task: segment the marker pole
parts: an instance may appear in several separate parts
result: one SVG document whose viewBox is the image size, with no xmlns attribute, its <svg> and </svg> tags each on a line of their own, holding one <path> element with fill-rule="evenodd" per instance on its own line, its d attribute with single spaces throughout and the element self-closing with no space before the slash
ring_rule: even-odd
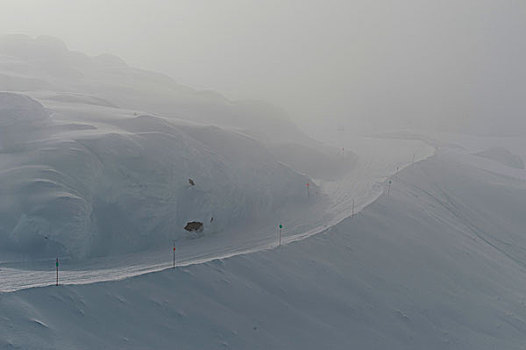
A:
<svg viewBox="0 0 526 350">
<path fill-rule="evenodd" d="M 59 260 L 57 256 L 56 261 L 56 286 L 60 285 L 59 284 Z"/>
<path fill-rule="evenodd" d="M 173 269 L 175 269 L 175 256 L 176 250 L 175 241 L 173 241 Z"/>
<path fill-rule="evenodd" d="M 282 242 L 282 230 L 283 226 L 281 223 L 279 226 L 279 237 L 278 246 L 281 246 Z"/>
<path fill-rule="evenodd" d="M 389 180 L 388 185 L 388 190 L 387 195 L 389 198 L 390 193 L 390 189 L 392 182 L 392 180 Z"/>
<path fill-rule="evenodd" d="M 352 218 L 355 214 L 355 201 L 353 198 L 352 207 Z"/>
<path fill-rule="evenodd" d="M 306 184 L 307 188 L 307 196 L 309 200 L 310 197 L 310 183 L 308 183 Z"/>
</svg>

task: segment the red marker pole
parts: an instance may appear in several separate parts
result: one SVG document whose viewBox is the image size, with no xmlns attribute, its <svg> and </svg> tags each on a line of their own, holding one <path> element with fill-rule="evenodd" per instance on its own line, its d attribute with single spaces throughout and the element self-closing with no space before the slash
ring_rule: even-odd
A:
<svg viewBox="0 0 526 350">
<path fill-rule="evenodd" d="M 57 256 L 56 261 L 56 286 L 60 285 L 59 284 L 59 260 Z"/>
<path fill-rule="evenodd" d="M 307 196 L 309 200 L 310 197 L 310 183 L 308 183 L 306 184 L 307 188 Z"/>
<path fill-rule="evenodd" d="M 175 269 L 175 251 L 176 253 L 175 240 L 173 243 L 173 269 Z"/>
</svg>

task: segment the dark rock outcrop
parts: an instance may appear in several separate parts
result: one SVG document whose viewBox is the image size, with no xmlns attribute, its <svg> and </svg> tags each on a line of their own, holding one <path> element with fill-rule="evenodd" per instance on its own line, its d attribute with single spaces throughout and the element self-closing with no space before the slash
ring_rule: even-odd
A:
<svg viewBox="0 0 526 350">
<path fill-rule="evenodd" d="M 186 231 L 193 232 L 202 232 L 204 228 L 204 227 L 203 223 L 194 221 L 190 222 L 188 222 L 184 228 Z"/>
</svg>

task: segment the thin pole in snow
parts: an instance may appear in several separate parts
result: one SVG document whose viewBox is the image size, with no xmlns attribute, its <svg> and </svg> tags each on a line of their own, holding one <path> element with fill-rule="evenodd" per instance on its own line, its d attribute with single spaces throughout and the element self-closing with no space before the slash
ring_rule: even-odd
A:
<svg viewBox="0 0 526 350">
<path fill-rule="evenodd" d="M 281 246 L 282 242 L 282 231 L 283 225 L 281 224 L 279 224 L 279 231 L 278 242 L 278 246 Z"/>
<path fill-rule="evenodd" d="M 392 182 L 391 178 L 388 183 L 388 190 L 387 195 L 389 198 L 390 193 L 390 189 Z"/>
<path fill-rule="evenodd" d="M 175 240 L 173 242 L 173 267 L 171 268 L 175 269 L 175 255 L 176 251 Z"/>
<path fill-rule="evenodd" d="M 56 261 L 56 286 L 60 285 L 59 284 L 59 260 L 57 256 Z"/>
<path fill-rule="evenodd" d="M 353 198 L 352 205 L 352 218 L 355 214 L 355 201 Z"/>
<path fill-rule="evenodd" d="M 307 196 L 309 200 L 310 197 L 310 183 L 308 182 L 306 183 L 307 191 Z"/>
</svg>

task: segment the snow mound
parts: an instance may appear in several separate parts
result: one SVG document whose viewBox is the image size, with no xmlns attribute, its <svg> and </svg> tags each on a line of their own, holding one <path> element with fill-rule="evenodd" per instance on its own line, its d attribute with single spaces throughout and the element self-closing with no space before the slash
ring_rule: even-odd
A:
<svg viewBox="0 0 526 350">
<path fill-rule="evenodd" d="M 48 118 L 48 114 L 42 105 L 38 102 L 26 96 L 18 94 L 5 92 L 0 92 L 0 127 L 4 128 L 18 124 L 44 120 Z"/>
</svg>

